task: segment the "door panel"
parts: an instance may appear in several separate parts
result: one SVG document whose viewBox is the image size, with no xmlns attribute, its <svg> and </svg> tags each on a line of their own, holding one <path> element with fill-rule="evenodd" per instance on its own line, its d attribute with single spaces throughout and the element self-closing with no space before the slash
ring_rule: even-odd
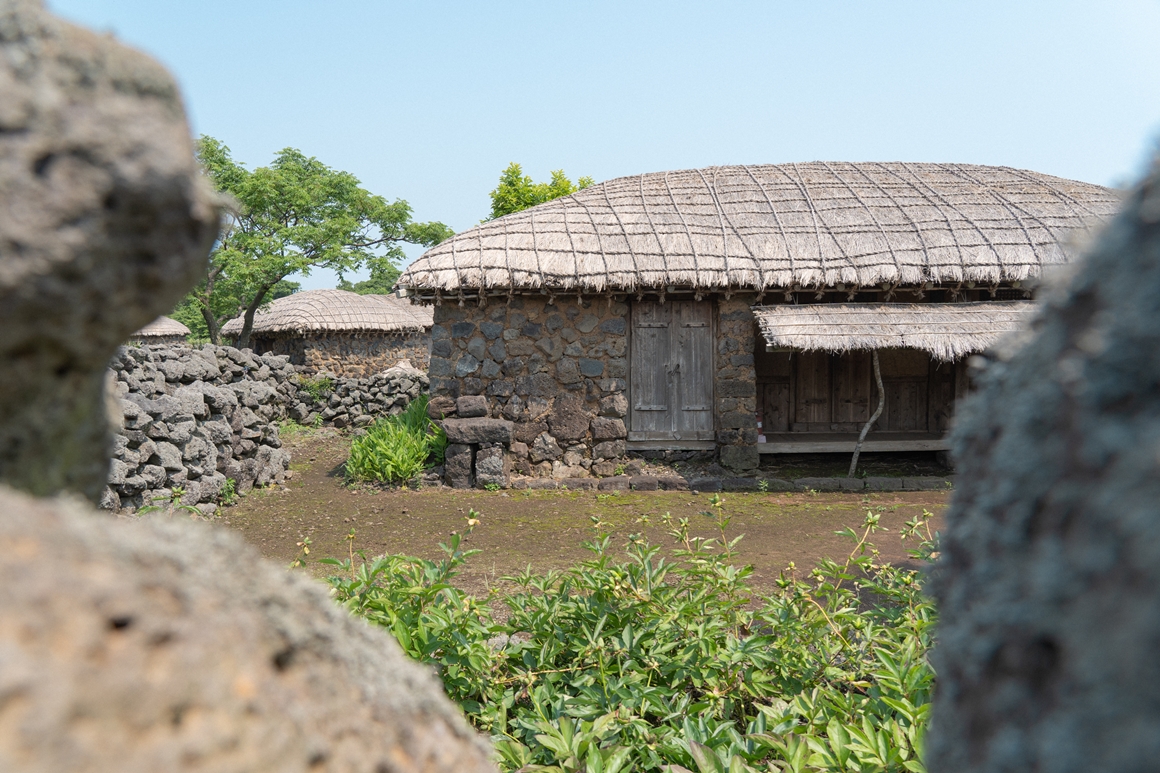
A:
<svg viewBox="0 0 1160 773">
<path fill-rule="evenodd" d="M 713 439 L 713 418 L 712 413 L 714 372 L 712 364 L 711 309 L 708 303 L 689 301 L 672 303 L 676 336 L 674 380 L 678 397 L 675 429 L 679 439 Z"/>
<path fill-rule="evenodd" d="M 762 432 L 767 433 L 773 433 L 788 432 L 790 428 L 790 386 L 788 382 L 763 383 L 761 393 L 761 414 L 763 418 Z"/>
<path fill-rule="evenodd" d="M 632 376 L 632 416 L 630 430 L 634 432 L 657 433 L 669 433 L 672 428 L 670 384 L 670 315 L 660 304 L 636 304 L 633 309 Z"/>
<path fill-rule="evenodd" d="M 872 384 L 872 361 L 870 352 L 857 351 L 836 356 L 832 364 L 833 372 L 833 421 L 837 423 L 855 423 L 864 424 L 870 416 L 870 396 Z"/>
<path fill-rule="evenodd" d="M 713 362 L 712 305 L 708 302 L 680 301 L 667 303 L 636 303 L 632 309 L 632 329 L 630 383 L 632 406 L 628 440 L 710 440 L 714 439 L 713 392 L 714 371 Z"/>
<path fill-rule="evenodd" d="M 811 424 L 828 423 L 832 422 L 830 371 L 830 354 L 823 352 L 802 352 L 797 355 L 796 388 L 796 398 L 794 424 Z"/>
</svg>

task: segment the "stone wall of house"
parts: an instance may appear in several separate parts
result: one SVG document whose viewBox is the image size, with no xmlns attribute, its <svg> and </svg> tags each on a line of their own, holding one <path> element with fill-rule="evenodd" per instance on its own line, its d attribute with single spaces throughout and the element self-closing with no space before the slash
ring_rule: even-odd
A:
<svg viewBox="0 0 1160 773">
<path fill-rule="evenodd" d="M 751 307 L 757 302 L 754 294 L 733 295 L 730 299 L 719 298 L 717 303 L 716 380 L 715 386 L 717 434 L 720 462 L 724 467 L 737 471 L 747 471 L 758 468 L 757 432 L 756 419 L 757 408 L 756 377 L 754 354 L 756 326 Z"/>
<path fill-rule="evenodd" d="M 361 378 L 386 370 L 406 360 L 414 367 L 426 371 L 429 360 L 430 335 L 425 332 L 400 332 L 396 333 L 334 334 L 317 335 L 306 338 L 255 339 L 255 348 L 260 351 L 289 356 L 292 363 L 314 373 L 325 372 L 344 377 Z"/>
<path fill-rule="evenodd" d="M 614 475 L 613 460 L 626 454 L 627 304 L 598 298 L 581 303 L 575 298 L 557 298 L 550 304 L 545 296 L 516 296 L 509 303 L 499 302 L 486 307 L 448 303 L 434 308 L 430 371 L 433 415 L 452 418 L 448 435 L 453 445 L 478 446 L 473 453 L 503 440 L 469 442 L 478 437 L 500 437 L 460 430 L 457 421 L 499 420 L 510 423 L 511 470 L 519 474 L 559 478 Z M 450 485 L 472 485 L 472 481 L 453 465 L 447 465 Z M 468 458 L 465 449 L 454 449 L 451 457 Z M 506 485 L 506 475 L 501 472 L 490 481 Z M 499 467 L 499 458 L 488 463 Z"/>
</svg>

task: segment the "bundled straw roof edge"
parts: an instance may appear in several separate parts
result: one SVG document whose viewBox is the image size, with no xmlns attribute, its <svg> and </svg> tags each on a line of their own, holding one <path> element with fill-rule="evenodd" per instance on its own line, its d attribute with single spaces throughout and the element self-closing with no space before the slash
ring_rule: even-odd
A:
<svg viewBox="0 0 1160 773">
<path fill-rule="evenodd" d="M 334 289 L 325 289 L 300 292 L 274 300 L 265 311 L 258 312 L 255 316 L 252 334 L 262 336 L 291 336 L 334 333 L 377 333 L 421 331 L 431 328 L 433 315 L 431 309 L 415 305 L 391 295 L 360 295 L 352 292 Z M 227 322 L 221 330 L 224 335 L 235 336 L 241 333 L 243 320 L 239 317 Z"/>
<path fill-rule="evenodd" d="M 133 334 L 133 338 L 188 336 L 191 331 L 186 325 L 166 316 L 160 316 L 152 322 L 143 327 Z"/>
<path fill-rule="evenodd" d="M 926 351 L 938 360 L 949 361 L 989 348 L 1003 337 L 1024 328 L 1036 312 L 1037 305 L 1030 301 L 993 301 L 949 304 L 823 304 L 762 306 L 753 308 L 763 338 L 770 346 L 841 353 L 858 350 L 893 348 L 911 348 Z"/>
<path fill-rule="evenodd" d="M 718 167 L 618 178 L 472 228 L 432 248 L 402 273 L 398 285 L 421 296 L 491 289 L 585 293 L 628 292 L 678 285 L 699 290 L 808 288 L 846 284 L 860 285 L 976 282 L 990 284 L 1025 280 L 1039 275 L 1044 266 L 1069 262 L 1071 235 L 1090 232 L 1116 211 L 1120 194 L 1108 188 L 1018 169 L 957 164 L 815 162 L 806 164 Z"/>
</svg>

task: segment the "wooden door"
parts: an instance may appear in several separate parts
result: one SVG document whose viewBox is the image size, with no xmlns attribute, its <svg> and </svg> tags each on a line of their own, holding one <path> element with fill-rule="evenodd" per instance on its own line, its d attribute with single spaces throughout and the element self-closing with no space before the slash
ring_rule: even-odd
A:
<svg viewBox="0 0 1160 773">
<path fill-rule="evenodd" d="M 793 432 L 828 431 L 833 419 L 831 400 L 831 377 L 830 373 L 831 355 L 826 352 L 811 351 L 798 353 L 796 357 L 794 421 Z"/>
<path fill-rule="evenodd" d="M 870 406 L 871 393 L 877 391 L 873 388 L 872 365 L 872 354 L 864 351 L 854 351 L 835 356 L 832 363 L 833 381 L 833 423 L 841 425 L 855 425 L 860 428 L 868 419 L 871 413 Z M 848 426 L 842 426 L 841 430 L 847 430 Z"/>
<path fill-rule="evenodd" d="M 713 360 L 712 308 L 709 302 L 680 301 L 665 303 L 638 303 L 633 305 L 630 377 L 631 408 L 629 440 L 689 441 L 714 439 L 713 402 L 714 367 Z"/>
</svg>

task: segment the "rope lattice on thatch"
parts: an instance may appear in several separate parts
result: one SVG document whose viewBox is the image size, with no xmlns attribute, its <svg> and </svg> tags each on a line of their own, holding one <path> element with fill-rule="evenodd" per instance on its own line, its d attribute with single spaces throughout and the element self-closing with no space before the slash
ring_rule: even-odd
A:
<svg viewBox="0 0 1160 773">
<path fill-rule="evenodd" d="M 950 361 L 988 348 L 1000 338 L 1025 326 L 1036 310 L 1036 304 L 1029 301 L 1008 301 L 947 304 L 894 304 L 872 303 L 848 304 L 779 305 L 753 308 L 762 334 L 769 346 L 840 353 L 855 350 L 894 348 L 911 348 L 926 351 L 939 360 Z"/>
<path fill-rule="evenodd" d="M 1038 274 L 1043 265 L 1067 262 L 1061 242 L 1070 231 L 1089 229 L 1113 213 L 1120 197 L 1112 189 L 1017 169 L 956 164 L 814 162 L 800 164 L 724 167 L 651 174 L 615 179 L 467 230 L 428 251 L 405 271 L 398 284 L 425 297 L 450 291 L 519 289 L 581 292 L 632 291 L 673 286 L 696 289 L 756 289 L 856 285 L 1018 281 Z"/>
<path fill-rule="evenodd" d="M 334 289 L 302 291 L 274 300 L 266 310 L 255 314 L 252 334 L 262 336 L 287 336 L 311 333 L 342 332 L 349 333 L 419 331 L 431 328 L 433 315 L 430 308 L 413 305 L 392 295 L 360 295 L 352 292 Z M 221 330 L 224 335 L 237 336 L 241 332 L 243 319 L 239 317 L 226 323 Z"/>
<path fill-rule="evenodd" d="M 165 338 L 177 336 L 188 336 L 191 330 L 183 324 L 169 317 L 161 316 L 134 333 L 132 339 Z"/>
</svg>

